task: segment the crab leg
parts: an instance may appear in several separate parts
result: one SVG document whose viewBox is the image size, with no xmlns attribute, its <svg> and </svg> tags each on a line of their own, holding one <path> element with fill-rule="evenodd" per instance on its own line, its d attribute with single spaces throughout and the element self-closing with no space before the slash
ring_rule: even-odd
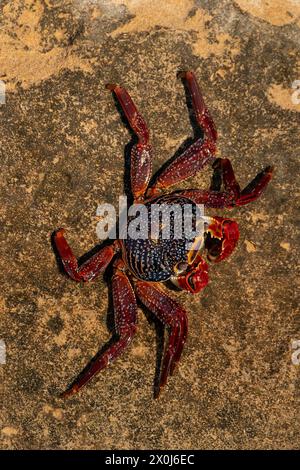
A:
<svg viewBox="0 0 300 470">
<path fill-rule="evenodd" d="M 195 175 L 199 171 L 208 163 L 214 159 L 215 145 L 210 141 L 203 141 L 200 139 L 193 144 L 182 154 L 170 163 L 164 171 L 157 177 L 153 186 L 148 190 L 147 195 L 148 197 L 152 197 L 159 193 L 163 190 L 190 177 Z"/>
<path fill-rule="evenodd" d="M 135 295 L 128 278 L 123 270 L 125 265 L 120 259 L 114 265 L 114 274 L 112 280 L 113 303 L 115 315 L 115 328 L 118 335 L 118 340 L 106 349 L 105 352 L 96 355 L 92 361 L 82 373 L 75 381 L 70 388 L 65 391 L 61 396 L 65 398 L 76 393 L 84 386 L 98 373 L 112 362 L 124 351 L 131 341 L 136 331 L 136 325 L 137 307 Z"/>
<path fill-rule="evenodd" d="M 199 139 L 190 146 L 179 156 L 168 165 L 165 170 L 161 172 L 155 180 L 154 185 L 149 189 L 148 194 L 151 197 L 158 193 L 163 189 L 167 188 L 194 175 L 204 167 L 208 163 L 213 161 L 216 147 L 217 132 L 213 121 L 205 105 L 204 100 L 195 76 L 192 71 L 179 73 L 179 77 L 185 79 L 192 98 L 193 108 L 198 124 L 203 130 L 205 135 L 205 139 Z"/>
<path fill-rule="evenodd" d="M 201 190 L 195 189 L 190 189 L 186 190 L 177 191 L 172 194 L 185 197 L 192 200 L 195 204 L 203 204 L 207 208 L 217 208 L 234 207 L 234 198 L 228 193 L 224 191 Z"/>
<path fill-rule="evenodd" d="M 239 206 L 244 205 L 257 199 L 262 193 L 268 184 L 272 177 L 273 168 L 270 166 L 266 167 L 263 171 L 256 175 L 256 177 L 241 191 L 239 185 L 236 180 L 232 166 L 230 160 L 226 158 L 224 159 L 219 158 L 215 161 L 213 166 L 215 171 L 220 172 L 223 181 L 225 192 L 232 196 L 234 199 L 234 205 Z"/>
<path fill-rule="evenodd" d="M 221 208 L 238 206 L 242 206 L 255 200 L 260 196 L 267 186 L 272 177 L 273 168 L 270 166 L 267 167 L 261 172 L 241 191 L 238 183 L 236 180 L 231 163 L 229 159 L 217 159 L 214 163 L 214 173 L 210 190 L 185 190 L 176 192 L 176 194 L 187 197 L 198 204 L 203 204 L 207 207 L 216 208 Z M 224 191 L 219 191 L 223 182 L 224 186 Z"/>
<path fill-rule="evenodd" d="M 239 185 L 236 180 L 230 160 L 226 158 L 224 159 L 219 158 L 214 162 L 213 167 L 215 172 L 213 178 L 211 189 L 219 190 L 223 181 L 225 191 L 235 197 L 235 205 L 244 205 L 257 199 L 265 189 L 272 177 L 273 169 L 270 165 L 262 171 L 241 191 Z"/>
<path fill-rule="evenodd" d="M 265 189 L 272 177 L 273 170 L 273 166 L 268 166 L 261 172 L 242 190 L 239 198 L 236 204 L 239 206 L 244 205 L 257 199 L 262 193 Z"/>
<path fill-rule="evenodd" d="M 237 200 L 240 194 L 240 186 L 236 180 L 232 166 L 230 160 L 226 158 L 222 159 L 223 158 L 217 158 L 213 164 L 214 173 L 213 175 L 211 189 L 218 191 L 220 191 L 223 182 L 225 191 L 234 195 Z"/>
<path fill-rule="evenodd" d="M 204 99 L 195 75 L 192 71 L 188 71 L 184 72 L 180 72 L 177 77 L 185 79 L 188 88 L 191 95 L 195 116 L 199 125 L 204 131 L 207 138 L 215 143 L 217 139 L 217 131 L 213 120 L 205 104 Z"/>
<path fill-rule="evenodd" d="M 103 247 L 100 251 L 95 254 L 89 259 L 79 266 L 77 260 L 64 236 L 64 229 L 62 228 L 55 232 L 54 237 L 54 243 L 63 264 L 65 270 L 72 279 L 76 281 L 89 281 L 95 278 L 96 276 L 104 271 L 118 250 L 118 246 L 115 244 Z"/>
<path fill-rule="evenodd" d="M 146 123 L 144 119 L 137 109 L 129 94 L 125 88 L 112 84 L 108 84 L 107 87 L 109 90 L 113 91 L 121 106 L 132 129 L 135 133 L 138 139 L 138 143 L 133 146 L 131 153 L 131 166 L 130 170 L 131 182 L 131 188 L 135 201 L 142 200 L 150 179 L 152 170 L 152 151 L 149 142 L 149 131 Z"/>
<path fill-rule="evenodd" d="M 170 328 L 169 340 L 167 348 L 165 352 L 160 379 L 159 389 L 157 392 L 156 397 L 158 397 L 161 388 L 166 384 L 168 376 L 172 374 L 176 365 L 180 359 L 187 336 L 187 329 L 188 327 L 186 313 L 182 307 L 174 300 L 166 294 L 163 290 L 152 283 L 148 282 L 138 281 L 135 284 L 136 292 L 139 298 L 146 307 L 152 312 L 166 325 Z"/>
</svg>

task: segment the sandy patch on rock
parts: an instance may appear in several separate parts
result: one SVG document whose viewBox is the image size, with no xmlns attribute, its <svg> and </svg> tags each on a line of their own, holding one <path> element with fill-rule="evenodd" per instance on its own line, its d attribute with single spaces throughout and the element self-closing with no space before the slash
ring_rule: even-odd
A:
<svg viewBox="0 0 300 470">
<path fill-rule="evenodd" d="M 282 108 L 292 111 L 300 112 L 300 103 L 298 103 L 292 99 L 295 92 L 292 88 L 286 88 L 282 85 L 276 84 L 272 84 L 267 91 L 267 94 L 269 101 Z"/>
<path fill-rule="evenodd" d="M 283 3 L 282 0 L 236 0 L 235 3 L 244 11 L 275 26 L 282 26 L 296 22 L 300 27 L 300 4 L 299 0 L 286 0 Z"/>
<path fill-rule="evenodd" d="M 86 72 L 92 72 L 91 64 L 86 60 L 79 57 L 76 53 L 74 46 L 64 47 L 55 47 L 48 51 L 43 51 L 41 43 L 41 23 L 44 13 L 44 8 L 43 3 L 39 0 L 34 1 L 32 0 L 16 0 L 15 2 L 9 3 L 3 7 L 3 22 L 0 34 L 0 66 L 1 74 L 0 78 L 5 82 L 7 91 L 14 91 L 18 83 L 24 88 L 28 88 L 39 83 L 43 80 L 47 79 L 53 75 L 58 75 L 63 69 L 76 70 L 82 70 Z"/>
</svg>

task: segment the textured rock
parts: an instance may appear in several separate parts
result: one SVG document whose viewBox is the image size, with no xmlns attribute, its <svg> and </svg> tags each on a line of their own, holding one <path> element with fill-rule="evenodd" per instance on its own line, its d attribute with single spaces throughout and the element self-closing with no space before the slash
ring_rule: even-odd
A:
<svg viewBox="0 0 300 470">
<path fill-rule="evenodd" d="M 292 83 L 300 77 L 299 56 L 299 1 L 221 1 L 73 0 L 21 0 L 3 1 L 0 6 L 0 79 L 6 83 L 6 103 L 0 106 L 1 177 L 0 209 L 1 225 L 1 295 L 0 338 L 6 342 L 7 365 L 0 365 L 1 400 L 0 431 L 1 447 L 18 449 L 207 448 L 299 448 L 299 375 L 299 368 L 291 362 L 291 341 L 300 339 L 295 267 L 298 253 L 295 200 L 299 154 L 299 104 L 292 103 Z M 108 82 L 122 83 L 131 93 L 150 126 L 155 153 L 155 171 L 192 134 L 182 84 L 175 79 L 177 70 L 194 69 L 220 132 L 219 154 L 231 158 L 240 182 L 245 185 L 261 168 L 271 163 L 276 167 L 275 176 L 264 196 L 255 203 L 229 212 L 240 223 L 241 237 L 239 247 L 228 261 L 211 267 L 209 286 L 195 298 L 183 293 L 173 293 L 189 311 L 190 334 L 178 372 L 169 382 L 159 400 L 152 399 L 157 356 L 162 344 L 161 331 L 139 311 L 139 332 L 127 353 L 90 384 L 81 394 L 63 402 L 57 397 L 110 336 L 112 312 L 107 286 L 103 279 L 81 286 L 60 273 L 51 246 L 51 232 L 63 225 L 78 256 L 96 244 L 96 207 L 101 201 L 116 204 L 123 191 L 124 148 L 131 138 L 104 86 Z M 212 171 L 208 169 L 180 187 L 207 186 Z"/>
</svg>

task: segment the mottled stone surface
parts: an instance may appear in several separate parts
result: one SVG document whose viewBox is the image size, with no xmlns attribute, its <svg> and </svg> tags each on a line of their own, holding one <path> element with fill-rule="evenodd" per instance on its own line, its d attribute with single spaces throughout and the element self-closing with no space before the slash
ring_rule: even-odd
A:
<svg viewBox="0 0 300 470">
<path fill-rule="evenodd" d="M 3 449 L 119 449 L 299 448 L 299 367 L 291 363 L 291 340 L 300 340 L 295 267 L 298 258 L 295 198 L 299 168 L 299 104 L 292 103 L 292 81 L 300 79 L 299 44 L 299 1 L 294 1 L 136 0 L 5 0 L 0 3 L 0 79 L 6 83 L 6 103 L 0 105 L 1 201 L 1 283 L 0 338 L 6 342 L 7 365 L 0 365 L 0 442 Z M 220 132 L 218 155 L 230 156 L 241 184 L 246 184 L 263 166 L 275 164 L 275 177 L 264 196 L 255 203 L 229 212 L 240 223 L 241 239 L 238 248 L 229 260 L 211 267 L 209 286 L 195 298 L 183 293 L 173 293 L 189 312 L 190 334 L 179 369 L 158 400 L 152 400 L 158 345 L 162 345 L 161 332 L 139 310 L 139 331 L 130 350 L 89 385 L 81 394 L 63 402 L 58 395 L 110 337 L 111 304 L 106 283 L 102 278 L 91 284 L 78 285 L 60 273 L 49 240 L 53 229 L 63 225 L 78 256 L 96 244 L 96 207 L 99 202 L 117 203 L 123 191 L 124 147 L 131 138 L 104 86 L 108 82 L 120 82 L 129 89 L 151 127 L 156 171 L 192 134 L 182 85 L 175 77 L 179 69 L 194 69 Z M 210 173 L 208 169 L 180 187 L 207 187 Z"/>
</svg>

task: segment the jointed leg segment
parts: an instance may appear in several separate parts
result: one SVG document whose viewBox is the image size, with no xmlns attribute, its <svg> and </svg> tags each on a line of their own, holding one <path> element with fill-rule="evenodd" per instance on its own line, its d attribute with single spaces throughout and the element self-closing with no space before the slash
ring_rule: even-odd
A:
<svg viewBox="0 0 300 470">
<path fill-rule="evenodd" d="M 160 380 L 159 389 L 160 389 L 166 384 L 168 376 L 173 374 L 176 365 L 180 359 L 187 336 L 187 332 L 188 328 L 186 312 L 178 303 L 166 294 L 163 290 L 153 283 L 140 281 L 136 281 L 135 288 L 137 295 L 144 305 L 160 319 L 170 330 L 168 345 L 164 356 Z"/>
<path fill-rule="evenodd" d="M 191 70 L 186 72 L 181 72 L 178 74 L 178 78 L 182 78 L 186 81 L 192 100 L 194 113 L 199 126 L 204 130 L 206 138 L 216 143 L 217 137 L 217 131 L 215 125 L 211 116 L 205 104 L 202 93 L 194 73 Z"/>
<path fill-rule="evenodd" d="M 151 176 L 152 168 L 152 151 L 149 142 L 149 133 L 146 122 L 137 109 L 126 89 L 116 85 L 108 84 L 107 88 L 114 92 L 123 110 L 132 129 L 138 138 L 138 143 L 133 146 L 131 154 L 131 166 L 130 170 L 131 186 L 132 191 L 135 201 L 139 201 L 143 200 L 144 194 L 147 188 Z"/>
<path fill-rule="evenodd" d="M 241 191 L 239 184 L 236 180 L 232 166 L 229 159 L 223 159 L 219 158 L 213 163 L 214 173 L 210 190 L 192 190 L 194 189 L 180 191 L 176 193 L 191 199 L 198 204 L 203 204 L 207 207 L 216 208 L 223 208 L 228 207 L 241 206 L 256 200 L 261 194 L 267 186 L 272 176 L 273 169 L 270 165 L 261 172 Z M 223 183 L 224 190 L 220 191 Z"/>
<path fill-rule="evenodd" d="M 113 257 L 118 250 L 118 246 L 114 244 L 106 246 L 101 249 L 89 259 L 78 267 L 78 261 L 64 236 L 64 229 L 58 229 L 54 236 L 54 242 L 59 255 L 65 270 L 72 279 L 76 281 L 89 281 L 95 278 L 99 274 L 103 272 L 111 261 Z"/>
<path fill-rule="evenodd" d="M 192 98 L 194 112 L 198 123 L 205 133 L 205 139 L 199 139 L 194 143 L 181 155 L 168 165 L 166 169 L 157 177 L 153 186 L 148 190 L 147 197 L 151 197 L 157 194 L 162 190 L 196 174 L 199 171 L 208 163 L 213 161 L 216 148 L 217 131 L 208 110 L 206 106 L 194 73 L 189 71 L 179 74 L 180 77 L 185 78 Z M 133 147 L 131 157 L 131 185 L 132 191 L 135 201 L 142 201 L 144 197 L 151 176 L 152 164 L 151 146 L 149 144 L 149 132 L 146 123 L 133 102 L 128 92 L 123 88 L 116 85 L 110 84 L 106 87 L 114 92 L 125 114 L 132 129 L 138 137 L 138 144 Z"/>
<path fill-rule="evenodd" d="M 116 260 L 114 267 L 114 274 L 112 280 L 113 302 L 115 317 L 115 328 L 118 335 L 118 340 L 114 343 L 104 352 L 95 356 L 93 360 L 68 390 L 62 394 L 62 398 L 75 394 L 85 385 L 98 373 L 107 366 L 114 360 L 124 351 L 131 341 L 135 333 L 136 329 L 137 306 L 135 296 L 131 285 L 123 269 L 125 264 L 120 260 Z"/>
<path fill-rule="evenodd" d="M 192 71 L 179 73 L 179 77 L 185 79 L 192 98 L 193 108 L 197 121 L 200 127 L 204 132 L 205 136 L 204 140 L 199 139 L 191 145 L 179 156 L 170 163 L 163 172 L 160 173 L 156 179 L 153 186 L 148 191 L 149 197 L 153 196 L 161 191 L 194 175 L 198 172 L 208 163 L 213 162 L 216 148 L 217 131 L 208 110 L 205 105 L 204 100 L 195 76 Z"/>
</svg>

